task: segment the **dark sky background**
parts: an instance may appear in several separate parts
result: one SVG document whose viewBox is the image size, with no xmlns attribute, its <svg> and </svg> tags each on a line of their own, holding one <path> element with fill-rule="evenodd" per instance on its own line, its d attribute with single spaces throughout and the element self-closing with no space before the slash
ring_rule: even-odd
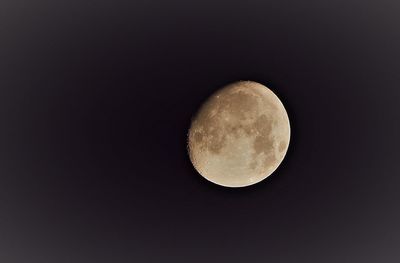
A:
<svg viewBox="0 0 400 263">
<path fill-rule="evenodd" d="M 400 257 L 400 151 L 400 4 L 397 0 L 289 1 L 233 1 L 133 0 L 129 1 L 1 0 L 0 5 L 0 262 L 9 263 L 202 262 L 352 262 L 400 262 Z M 259 184 L 241 189 L 224 188 L 205 181 L 192 167 L 186 151 L 186 137 L 191 118 L 203 101 L 218 88 L 236 80 L 254 80 L 267 85 L 280 97 L 288 111 L 292 128 L 291 144 L 285 160 L 275 173 Z"/>
</svg>

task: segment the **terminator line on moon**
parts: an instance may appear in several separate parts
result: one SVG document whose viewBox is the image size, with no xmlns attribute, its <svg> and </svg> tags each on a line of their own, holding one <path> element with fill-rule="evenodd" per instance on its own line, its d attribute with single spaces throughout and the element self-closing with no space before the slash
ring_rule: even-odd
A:
<svg viewBox="0 0 400 263">
<path fill-rule="evenodd" d="M 283 160 L 288 148 L 290 137 L 290 126 L 287 112 L 279 99 L 271 90 L 259 83 L 250 81 L 240 81 L 228 85 L 213 94 L 201 107 L 192 121 L 188 136 L 188 150 L 191 161 L 196 170 L 206 179 L 216 184 L 229 187 L 242 187 L 258 183 L 274 172 Z"/>
</svg>

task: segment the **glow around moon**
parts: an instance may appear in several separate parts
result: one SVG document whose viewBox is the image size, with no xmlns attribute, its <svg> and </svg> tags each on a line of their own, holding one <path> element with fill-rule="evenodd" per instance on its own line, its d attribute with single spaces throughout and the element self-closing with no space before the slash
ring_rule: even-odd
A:
<svg viewBox="0 0 400 263">
<path fill-rule="evenodd" d="M 273 173 L 283 160 L 288 148 L 290 137 L 290 126 L 288 116 L 283 105 L 277 96 L 268 88 L 258 83 L 250 81 L 239 81 L 226 86 L 211 96 L 202 106 L 192 121 L 188 136 L 188 147 L 190 158 L 196 170 L 206 179 L 219 185 L 230 187 L 242 187 L 258 183 Z"/>
</svg>

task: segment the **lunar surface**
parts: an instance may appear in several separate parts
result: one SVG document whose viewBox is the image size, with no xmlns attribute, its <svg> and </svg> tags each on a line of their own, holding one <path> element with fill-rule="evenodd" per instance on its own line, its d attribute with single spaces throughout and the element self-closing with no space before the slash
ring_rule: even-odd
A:
<svg viewBox="0 0 400 263">
<path fill-rule="evenodd" d="M 229 187 L 242 187 L 258 183 L 273 173 L 283 160 L 288 148 L 290 137 L 290 126 L 288 116 L 283 105 L 277 96 L 269 89 L 261 84 L 250 81 L 239 81 L 226 86 L 215 93 L 203 104 L 192 121 L 188 136 L 188 149 L 190 158 L 196 170 L 206 179 L 216 184 Z"/>
</svg>

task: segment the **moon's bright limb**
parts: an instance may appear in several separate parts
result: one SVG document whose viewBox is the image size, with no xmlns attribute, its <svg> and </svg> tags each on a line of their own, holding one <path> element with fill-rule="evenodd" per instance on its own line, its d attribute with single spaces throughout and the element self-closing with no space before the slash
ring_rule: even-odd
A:
<svg viewBox="0 0 400 263">
<path fill-rule="evenodd" d="M 288 116 L 284 107 L 280 100 L 271 90 L 259 83 L 250 81 L 240 81 L 228 85 L 213 94 L 202 106 L 192 121 L 188 136 L 188 147 L 190 158 L 196 170 L 208 180 L 219 185 L 230 187 L 242 187 L 258 183 L 273 173 L 283 160 L 288 148 L 290 137 L 290 126 Z"/>
</svg>

